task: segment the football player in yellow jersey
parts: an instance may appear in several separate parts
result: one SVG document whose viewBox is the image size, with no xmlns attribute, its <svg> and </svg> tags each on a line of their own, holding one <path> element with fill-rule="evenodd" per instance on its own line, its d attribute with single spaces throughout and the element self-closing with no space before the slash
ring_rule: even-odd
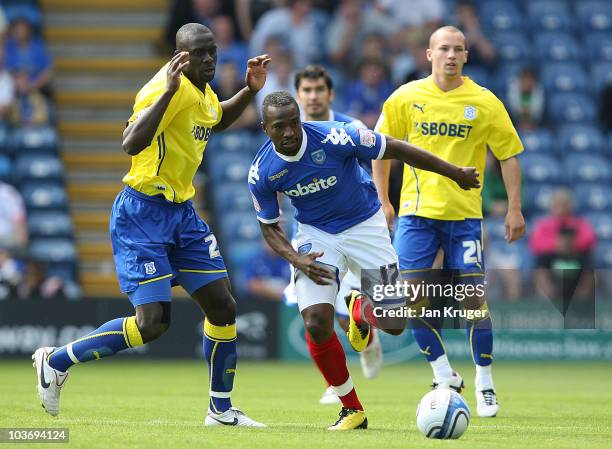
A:
<svg viewBox="0 0 612 449">
<path fill-rule="evenodd" d="M 431 36 L 427 56 L 432 65 L 432 76 L 400 86 L 384 104 L 377 131 L 419 146 L 450 162 L 463 166 L 474 166 L 484 175 L 487 146 L 500 162 L 508 197 L 508 211 L 505 221 L 507 242 L 514 242 L 523 235 L 525 227 L 520 198 L 521 171 L 517 156 L 524 149 L 503 105 L 492 93 L 462 74 L 462 68 L 468 58 L 465 37 L 458 28 L 446 26 L 435 31 Z M 428 279 L 437 252 L 441 248 L 444 253 L 444 267 L 453 271 L 453 287 L 472 285 L 473 294 L 464 301 L 465 308 L 482 311 L 479 317 L 467 321 L 467 332 L 476 368 L 476 391 L 478 416 L 495 416 L 499 408 L 491 372 L 493 341 L 491 323 L 483 291 L 484 263 L 482 252 L 482 210 L 481 189 L 461 190 L 442 176 L 405 165 L 400 205 L 398 228 L 395 233 L 395 244 L 403 277 L 417 283 Z M 411 321 L 413 335 L 432 367 L 434 374 L 434 385 L 445 385 L 459 390 L 463 389 L 463 379 L 451 369 L 442 341 L 440 320 L 433 318 L 416 318 Z M 388 199 L 389 161 L 373 161 L 373 176 L 388 223 L 391 228 L 395 212 Z M 419 297 L 411 300 L 427 305 L 427 298 Z"/>
<path fill-rule="evenodd" d="M 230 425 L 265 427 L 232 406 L 230 398 L 236 369 L 236 303 L 231 293 L 225 265 L 217 246 L 216 238 L 207 225 L 196 213 L 190 200 L 194 194 L 192 182 L 211 133 L 223 130 L 235 120 L 264 85 L 269 58 L 265 55 L 250 59 L 247 65 L 246 86 L 232 98 L 221 104 L 208 84 L 214 78 L 217 56 L 214 36 L 207 27 L 191 22 L 177 31 L 175 55 L 137 94 L 133 113 L 123 134 L 123 149 L 132 156 L 132 168 L 123 180 L 127 186 L 116 198 L 111 214 L 110 229 L 114 257 L 121 290 L 126 293 L 135 309 L 135 316 L 120 318 L 107 322 L 91 333 L 60 348 L 39 348 L 33 356 L 38 378 L 38 391 L 45 410 L 52 415 L 59 414 L 59 395 L 72 365 L 109 356 L 128 348 L 143 345 L 161 336 L 170 326 L 171 286 L 181 284 L 205 312 L 203 352 L 209 367 L 209 408 L 203 424 L 210 426 Z"/>
</svg>

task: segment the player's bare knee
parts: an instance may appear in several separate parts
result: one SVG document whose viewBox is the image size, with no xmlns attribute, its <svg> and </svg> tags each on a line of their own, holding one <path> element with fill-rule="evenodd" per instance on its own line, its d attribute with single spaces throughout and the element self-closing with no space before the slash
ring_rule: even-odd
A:
<svg viewBox="0 0 612 449">
<path fill-rule="evenodd" d="M 158 338 L 166 332 L 169 328 L 169 323 L 155 322 L 149 320 L 145 318 L 140 321 L 137 318 L 137 325 L 144 344 L 154 340 Z"/>
<path fill-rule="evenodd" d="M 144 344 L 158 338 L 166 332 L 170 326 L 170 302 L 163 302 L 161 303 L 153 303 L 140 306 L 136 309 L 136 323 Z"/>
</svg>

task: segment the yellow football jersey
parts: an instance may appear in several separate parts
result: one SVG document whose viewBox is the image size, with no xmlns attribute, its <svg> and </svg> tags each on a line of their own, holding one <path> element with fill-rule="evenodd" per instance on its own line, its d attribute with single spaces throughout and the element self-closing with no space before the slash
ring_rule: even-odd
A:
<svg viewBox="0 0 612 449">
<path fill-rule="evenodd" d="M 218 98 L 207 83 L 204 93 L 194 86 L 188 78 L 181 74 L 180 87 L 171 100 L 164 114 L 151 144 L 137 155 L 132 157 L 130 172 L 122 179 L 125 184 L 147 195 L 163 194 L 168 201 L 180 203 L 186 201 L 194 196 L 193 178 L 200 164 L 213 127 L 221 121 L 222 111 Z M 140 90 L 136 97 L 132 115 L 128 122 L 133 122 L 162 95 L 166 88 L 166 65 Z"/>
<path fill-rule="evenodd" d="M 395 138 L 407 141 L 459 166 L 475 166 L 481 175 L 480 180 L 483 186 L 487 145 L 498 159 L 503 160 L 518 154 L 524 149 L 503 105 L 493 93 L 464 76 L 462 86 L 447 92 L 441 90 L 430 77 L 406 84 L 397 89 L 384 104 L 382 113 L 376 128 L 380 132 Z M 462 220 L 468 218 L 482 218 L 482 206 L 481 189 L 463 190 L 452 180 L 432 172 L 420 170 L 405 164 L 404 169 L 399 215 L 413 215 L 442 220 Z"/>
</svg>

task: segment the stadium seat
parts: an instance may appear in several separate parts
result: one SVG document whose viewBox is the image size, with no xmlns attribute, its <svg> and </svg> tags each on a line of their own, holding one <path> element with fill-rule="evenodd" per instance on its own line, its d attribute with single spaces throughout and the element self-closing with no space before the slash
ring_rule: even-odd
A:
<svg viewBox="0 0 612 449">
<path fill-rule="evenodd" d="M 612 31 L 612 4 L 606 0 L 598 0 L 594 1 L 584 0 L 575 2 L 575 12 L 579 23 L 582 28 L 583 32 L 592 31 Z"/>
<path fill-rule="evenodd" d="M 488 269 L 515 269 L 526 270 L 530 268 L 532 263 L 532 256 L 528 248 L 527 243 L 523 240 L 509 244 L 503 240 L 497 240 L 487 244 L 485 248 L 485 260 Z"/>
<path fill-rule="evenodd" d="M 463 74 L 469 77 L 478 84 L 484 87 L 489 88 L 490 84 L 490 80 L 489 71 L 482 67 L 477 65 L 466 64 L 463 70 Z"/>
<path fill-rule="evenodd" d="M 6 155 L 0 154 L 0 181 L 10 183 L 12 183 L 12 164 L 10 159 Z"/>
<path fill-rule="evenodd" d="M 479 15 L 482 26 L 487 30 L 499 32 L 521 29 L 523 24 L 523 18 L 519 9 L 514 3 L 502 1 L 488 1 L 482 3 L 479 8 Z"/>
<path fill-rule="evenodd" d="M 26 152 L 47 153 L 58 153 L 59 139 L 56 130 L 52 127 L 38 127 L 36 128 L 19 128 L 14 131 L 11 136 L 13 149 L 18 155 Z"/>
<path fill-rule="evenodd" d="M 524 210 L 531 220 L 536 217 L 548 212 L 550 205 L 552 196 L 558 188 L 558 186 L 554 184 L 536 184 L 526 183 L 526 184 L 523 190 L 522 201 Z"/>
<path fill-rule="evenodd" d="M 604 241 L 606 242 L 599 242 L 596 247 L 594 253 L 594 260 L 595 268 L 604 269 L 612 269 L 612 242 Z"/>
<path fill-rule="evenodd" d="M 491 39 L 497 50 L 501 62 L 512 63 L 528 64 L 532 57 L 530 48 L 531 46 L 524 34 L 511 32 L 494 34 Z"/>
<path fill-rule="evenodd" d="M 612 210 L 607 212 L 600 212 L 588 213 L 583 216 L 590 222 L 593 227 L 597 236 L 598 241 L 612 241 Z"/>
<path fill-rule="evenodd" d="M 259 222 L 253 212 L 228 212 L 219 217 L 218 224 L 223 238 L 223 242 L 232 242 L 236 240 L 251 241 L 260 239 L 260 231 Z"/>
<path fill-rule="evenodd" d="M 561 93 L 551 94 L 547 109 L 547 116 L 551 125 L 557 125 L 564 122 L 581 123 L 588 122 L 592 122 L 597 119 L 597 107 L 594 101 L 589 97 L 583 94 L 569 92 L 565 93 Z"/>
<path fill-rule="evenodd" d="M 63 176 L 63 167 L 59 158 L 53 155 L 37 155 L 27 154 L 16 157 L 16 173 L 17 181 L 20 183 L 30 180 L 60 180 Z"/>
<path fill-rule="evenodd" d="M 76 249 L 73 240 L 61 238 L 38 238 L 31 241 L 29 248 L 30 256 L 39 261 L 46 262 L 60 263 L 73 262 L 76 260 Z"/>
<path fill-rule="evenodd" d="M 576 210 L 582 213 L 595 212 L 599 212 L 610 213 L 612 210 L 612 188 L 606 185 L 598 184 L 590 184 L 580 184 L 574 187 L 573 190 L 575 206 Z"/>
<path fill-rule="evenodd" d="M 29 209 L 65 209 L 67 202 L 66 192 L 62 186 L 56 183 L 42 182 L 29 182 L 21 186 L 21 192 L 24 198 L 24 202 Z"/>
<path fill-rule="evenodd" d="M 484 219 L 484 228 L 486 232 L 487 242 L 504 241 L 505 231 L 505 222 L 503 217 L 488 217 Z"/>
<path fill-rule="evenodd" d="M 553 61 L 562 62 L 567 61 L 571 62 L 581 59 L 581 50 L 576 40 L 569 34 L 555 32 L 539 33 L 535 37 L 535 54 L 539 61 Z"/>
<path fill-rule="evenodd" d="M 215 203 L 214 204 L 217 216 L 226 212 L 237 211 L 253 211 L 253 201 L 248 186 L 246 182 L 236 182 L 234 183 L 224 183 L 215 185 L 213 194 Z"/>
<path fill-rule="evenodd" d="M 583 47 L 592 63 L 605 62 L 612 62 L 612 31 L 603 33 L 599 32 L 589 33 L 584 39 Z"/>
<path fill-rule="evenodd" d="M 533 33 L 552 31 L 573 31 L 573 21 L 566 3 L 553 0 L 531 0 L 526 5 L 526 14 Z"/>
<path fill-rule="evenodd" d="M 260 241 L 244 241 L 236 240 L 229 243 L 223 251 L 228 256 L 225 256 L 230 262 L 232 268 L 240 270 L 245 268 L 250 264 L 257 254 L 264 250 Z"/>
<path fill-rule="evenodd" d="M 208 171 L 214 183 L 225 182 L 247 182 L 247 177 L 252 160 L 245 155 L 236 153 L 225 153 L 221 150 L 216 156 L 209 161 Z"/>
<path fill-rule="evenodd" d="M 606 144 L 604 136 L 598 127 L 592 125 L 582 124 L 569 124 L 565 126 L 561 126 L 558 136 L 558 143 L 560 152 L 565 155 L 573 153 L 583 153 L 587 154 L 596 153 L 604 153 L 606 150 Z"/>
<path fill-rule="evenodd" d="M 591 82 L 596 93 L 598 95 L 606 85 L 612 85 L 612 60 L 606 62 L 596 63 L 592 65 L 591 74 Z"/>
<path fill-rule="evenodd" d="M 74 282 L 76 280 L 77 266 L 76 262 L 72 261 L 72 262 L 61 263 L 57 263 L 57 262 L 47 265 L 46 272 L 47 276 L 55 276 L 60 278 L 66 281 Z"/>
<path fill-rule="evenodd" d="M 591 154 L 575 154 L 570 154 L 565 157 L 565 173 L 570 183 L 580 183 L 584 182 L 601 183 L 609 183 L 612 179 L 612 168 L 609 161 L 605 158 L 599 155 Z"/>
<path fill-rule="evenodd" d="M 30 237 L 71 237 L 73 232 L 72 222 L 70 216 L 64 212 L 40 211 L 33 211 L 28 214 L 28 229 Z"/>
<path fill-rule="evenodd" d="M 545 128 L 539 128 L 533 131 L 523 131 L 519 132 L 520 137 L 526 152 L 551 153 L 556 152 L 556 145 L 551 131 Z"/>
<path fill-rule="evenodd" d="M 564 63 L 549 63 L 543 65 L 540 71 L 540 79 L 547 92 L 568 92 L 577 91 L 581 92 L 586 91 L 589 85 L 589 79 L 584 68 L 576 64 Z"/>
<path fill-rule="evenodd" d="M 522 153 L 519 157 L 524 177 L 526 182 L 535 183 L 558 183 L 562 181 L 562 169 L 561 165 L 556 159 L 556 158 L 547 154 L 535 153 Z"/>
<path fill-rule="evenodd" d="M 215 147 L 207 147 L 207 152 L 209 148 L 214 151 L 227 152 L 235 152 L 241 154 L 254 154 L 254 150 L 252 149 L 251 134 L 247 131 L 240 130 L 236 131 L 228 131 L 215 135 L 215 141 L 214 139 Z"/>
</svg>

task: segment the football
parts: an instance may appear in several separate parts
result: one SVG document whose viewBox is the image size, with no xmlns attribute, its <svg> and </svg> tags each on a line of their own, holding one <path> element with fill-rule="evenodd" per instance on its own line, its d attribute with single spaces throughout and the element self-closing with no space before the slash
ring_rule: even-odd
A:
<svg viewBox="0 0 612 449">
<path fill-rule="evenodd" d="M 418 429 L 428 438 L 437 439 L 457 439 L 467 430 L 470 418 L 470 410 L 465 400 L 460 394 L 453 390 L 446 388 L 440 388 L 428 392 L 421 400 L 417 408 L 416 417 Z"/>
</svg>

